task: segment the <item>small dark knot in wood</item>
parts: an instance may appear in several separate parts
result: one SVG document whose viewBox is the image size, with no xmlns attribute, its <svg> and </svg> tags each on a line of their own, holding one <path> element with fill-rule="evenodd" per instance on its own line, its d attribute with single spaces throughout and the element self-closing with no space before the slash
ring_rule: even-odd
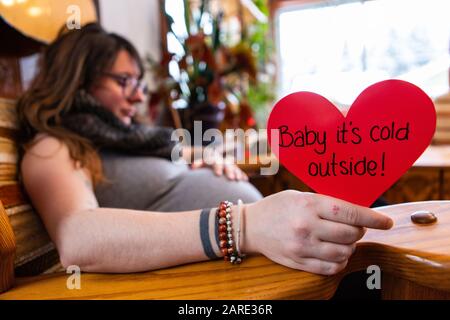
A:
<svg viewBox="0 0 450 320">
<path fill-rule="evenodd" d="M 414 223 L 419 224 L 431 224 L 436 222 L 437 220 L 437 218 L 435 214 L 429 211 L 417 211 L 411 214 L 411 219 Z"/>
</svg>

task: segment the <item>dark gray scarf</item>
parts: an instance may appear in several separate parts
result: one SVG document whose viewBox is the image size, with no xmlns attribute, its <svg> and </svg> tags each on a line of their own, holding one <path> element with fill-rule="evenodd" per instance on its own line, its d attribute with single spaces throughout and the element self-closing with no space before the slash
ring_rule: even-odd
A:
<svg viewBox="0 0 450 320">
<path fill-rule="evenodd" d="M 133 123 L 130 125 L 126 125 L 122 122 L 110 111 L 101 105 L 90 95 L 84 91 L 79 91 L 74 101 L 71 111 L 62 117 L 62 122 L 63 126 L 79 135 L 88 139 L 100 150 L 105 150 L 116 151 L 129 154 L 144 155 L 159 157 L 170 159 L 173 148 L 177 146 L 176 142 L 171 140 L 171 136 L 173 129 L 165 127 L 154 127 L 143 124 Z"/>
</svg>

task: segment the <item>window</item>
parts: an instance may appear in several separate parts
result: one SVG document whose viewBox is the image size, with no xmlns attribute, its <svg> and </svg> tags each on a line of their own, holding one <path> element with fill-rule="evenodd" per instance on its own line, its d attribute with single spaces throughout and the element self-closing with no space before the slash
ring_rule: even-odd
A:
<svg viewBox="0 0 450 320">
<path fill-rule="evenodd" d="M 342 0 L 296 6 L 281 9 L 276 16 L 279 76 L 279 95 L 283 96 L 294 91 L 311 91 L 321 94 L 340 106 L 350 105 L 364 88 L 376 82 L 391 78 L 403 79 L 419 86 L 433 98 L 448 92 L 449 86 L 450 0 L 393 0 L 347 1 Z"/>
</svg>

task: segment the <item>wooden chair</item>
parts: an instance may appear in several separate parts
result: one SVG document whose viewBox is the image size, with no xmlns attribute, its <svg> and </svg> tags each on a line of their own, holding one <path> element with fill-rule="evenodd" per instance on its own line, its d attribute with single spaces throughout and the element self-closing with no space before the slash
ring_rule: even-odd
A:
<svg viewBox="0 0 450 320">
<path fill-rule="evenodd" d="M 328 277 L 295 270 L 279 265 L 262 256 L 249 257 L 242 265 L 234 266 L 221 260 L 197 263 L 154 271 L 128 274 L 107 274 L 81 273 L 80 290 L 74 289 L 67 285 L 71 277 L 59 266 L 57 253 L 37 214 L 33 209 L 18 181 L 17 145 L 14 138 L 17 131 L 17 118 L 13 96 L 0 99 L 0 201 L 0 300 L 7 299 L 327 299 L 333 297 L 345 275 L 364 270 L 371 265 L 377 265 L 386 273 L 383 277 L 382 294 L 384 298 L 450 299 L 450 201 L 422 202 L 387 207 L 380 209 L 393 217 L 396 223 L 395 228 L 387 232 L 369 231 L 358 245 L 357 250 L 345 271 L 337 275 Z M 438 223 L 430 226 L 419 226 L 412 224 L 409 215 L 414 210 L 432 210 L 438 217 Z"/>
<path fill-rule="evenodd" d="M 450 145 L 450 92 L 436 99 L 435 104 L 437 116 L 436 132 L 433 138 L 433 144 L 437 144 L 441 145 L 443 144 Z"/>
<path fill-rule="evenodd" d="M 39 217 L 34 211 L 20 185 L 18 178 L 18 151 L 16 141 L 18 126 L 18 122 L 16 110 L 16 100 L 23 90 L 23 80 L 30 76 L 27 72 L 32 72 L 23 66 L 24 56 L 28 57 L 33 53 L 38 52 L 42 44 L 24 36 L 0 19 L 1 38 L 6 40 L 7 44 L 0 53 L 0 202 L 0 223 L 1 227 L 0 242 L 1 269 L 0 276 L 0 291 L 4 291 L 13 284 L 14 273 L 18 276 L 29 276 L 53 271 L 60 268 L 58 255 Z M 30 62 L 33 58 L 26 58 Z"/>
<path fill-rule="evenodd" d="M 71 275 L 62 270 L 58 262 L 58 256 L 38 216 L 32 207 L 18 181 L 17 145 L 14 138 L 17 131 L 17 118 L 12 94 L 8 99 L 2 98 L 0 102 L 0 201 L 0 296 L 0 300 L 7 299 L 327 299 L 333 297 L 345 275 L 364 270 L 371 265 L 378 265 L 384 273 L 382 285 L 382 297 L 388 299 L 428 299 L 433 298 L 450 299 L 450 201 L 424 202 L 399 205 L 379 209 L 394 217 L 396 228 L 387 232 L 369 231 L 358 245 L 357 250 L 345 271 L 335 276 L 327 277 L 291 269 L 277 264 L 262 256 L 249 257 L 242 265 L 233 266 L 220 260 L 192 264 L 148 272 L 127 274 L 105 274 L 81 273 L 80 290 L 70 288 L 67 284 Z M 409 215 L 414 210 L 432 210 L 438 217 L 438 223 L 430 226 L 419 226 L 412 224 Z"/>
<path fill-rule="evenodd" d="M 197 263 L 147 272 L 128 274 L 107 274 L 81 273 L 80 289 L 72 289 L 66 284 L 71 281 L 68 274 L 61 272 L 31 277 L 17 277 L 13 288 L 0 295 L 0 300 L 5 299 L 269 299 L 329 299 L 333 296 L 346 275 L 359 271 L 365 272 L 369 266 L 378 266 L 383 272 L 381 283 L 381 296 L 385 299 L 450 299 L 450 201 L 423 202 L 390 206 L 379 209 L 395 219 L 395 228 L 387 232 L 370 230 L 360 242 L 345 271 L 333 276 L 321 276 L 288 268 L 277 264 L 262 256 L 249 256 L 242 265 L 234 266 L 221 260 Z M 11 228 L 2 215 L 0 219 L 1 234 L 0 241 L 1 262 L 14 251 L 14 238 L 2 236 Z M 439 219 L 434 225 L 414 225 L 409 218 L 410 213 L 417 210 L 432 210 Z M 4 262 L 0 266 L 0 272 L 3 286 L 5 274 L 11 271 L 10 263 L 5 267 Z M 16 240 L 18 249 L 22 244 Z M 367 279 L 360 280 L 365 284 Z"/>
<path fill-rule="evenodd" d="M 0 299 L 327 299 L 333 296 L 341 281 L 345 275 L 365 269 L 370 265 L 378 265 L 387 274 L 383 278 L 382 290 L 384 298 L 407 298 L 426 299 L 433 298 L 450 299 L 450 201 L 414 203 L 382 208 L 396 220 L 396 227 L 388 232 L 370 231 L 360 243 L 346 270 L 338 275 L 327 277 L 291 269 L 277 264 L 262 256 L 249 257 L 242 265 L 233 266 L 220 260 L 192 264 L 142 273 L 124 274 L 81 274 L 81 290 L 71 290 L 67 285 L 69 275 L 59 270 L 57 254 L 38 216 L 30 204 L 17 179 L 17 146 L 13 137 L 17 126 L 13 100 L 1 99 L 0 118 L 0 199 L 3 203 L 0 207 L 0 293 Z M 408 217 L 411 212 L 422 209 L 433 210 L 438 217 L 438 223 L 430 226 L 415 226 Z"/>
<path fill-rule="evenodd" d="M 1 39 L 5 39 L 5 31 L 10 32 L 6 37 L 25 45 L 12 45 L 0 53 L 0 293 L 0 299 L 197 299 L 326 299 L 332 297 L 344 276 L 353 272 L 366 269 L 368 265 L 377 264 L 386 273 L 382 285 L 384 298 L 450 298 L 450 201 L 425 202 L 386 207 L 382 210 L 391 215 L 396 222 L 396 228 L 387 232 L 369 231 L 359 244 L 356 252 L 345 271 L 335 276 L 327 277 L 291 269 L 277 264 L 262 256 L 249 257 L 242 265 L 233 266 L 220 260 L 198 263 L 142 273 L 124 274 L 106 274 L 82 273 L 81 278 L 81 290 L 71 289 L 66 285 L 70 275 L 61 268 L 58 255 L 38 215 L 34 210 L 19 182 L 18 175 L 19 170 L 16 138 L 18 125 L 15 104 L 17 98 L 23 90 L 22 79 L 27 78 L 26 69 L 21 68 L 21 58 L 39 50 L 40 43 L 29 40 L 4 24 L 0 26 Z M 433 210 L 438 217 L 438 223 L 431 226 L 417 226 L 410 223 L 409 214 L 418 209 Z"/>
</svg>

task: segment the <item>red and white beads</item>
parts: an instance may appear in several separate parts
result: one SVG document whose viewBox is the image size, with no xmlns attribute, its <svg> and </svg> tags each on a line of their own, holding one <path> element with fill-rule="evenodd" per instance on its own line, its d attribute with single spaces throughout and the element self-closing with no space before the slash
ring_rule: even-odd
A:
<svg viewBox="0 0 450 320">
<path fill-rule="evenodd" d="M 217 210 L 218 219 L 219 223 L 219 241 L 220 249 L 225 261 L 229 261 L 233 264 L 238 264 L 242 262 L 242 257 L 238 253 L 236 249 L 235 242 L 233 236 L 233 232 L 231 212 L 231 207 L 233 203 L 226 201 L 222 201 L 219 206 Z"/>
</svg>

